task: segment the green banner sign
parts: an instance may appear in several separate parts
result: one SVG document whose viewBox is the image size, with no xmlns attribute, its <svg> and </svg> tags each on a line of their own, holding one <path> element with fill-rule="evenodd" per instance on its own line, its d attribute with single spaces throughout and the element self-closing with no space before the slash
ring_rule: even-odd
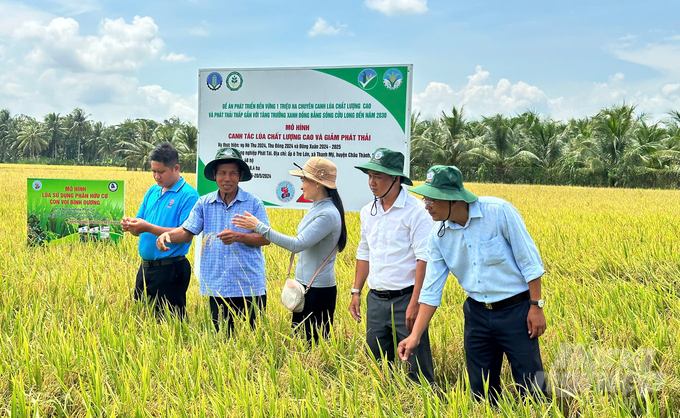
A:
<svg viewBox="0 0 680 418">
<path fill-rule="evenodd" d="M 47 179 L 28 178 L 27 183 L 27 235 L 28 245 L 39 246 L 50 245 L 68 242 L 116 242 L 124 237 L 120 223 L 124 213 L 124 181 L 114 180 Z"/>
</svg>

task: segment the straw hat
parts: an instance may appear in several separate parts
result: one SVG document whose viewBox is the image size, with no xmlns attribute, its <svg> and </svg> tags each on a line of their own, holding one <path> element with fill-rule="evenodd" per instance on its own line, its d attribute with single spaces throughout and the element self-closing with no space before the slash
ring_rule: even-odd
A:
<svg viewBox="0 0 680 418">
<path fill-rule="evenodd" d="M 318 157 L 311 157 L 304 165 L 301 170 L 289 170 L 290 174 L 297 177 L 303 177 L 317 182 L 330 189 L 337 189 L 336 181 L 337 175 L 337 168 L 332 162 L 324 158 Z"/>
</svg>

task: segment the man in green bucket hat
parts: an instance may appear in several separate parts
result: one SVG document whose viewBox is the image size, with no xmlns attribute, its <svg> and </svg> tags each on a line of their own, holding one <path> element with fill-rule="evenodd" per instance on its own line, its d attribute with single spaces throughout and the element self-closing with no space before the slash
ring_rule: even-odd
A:
<svg viewBox="0 0 680 418">
<path fill-rule="evenodd" d="M 508 202 L 496 197 L 478 197 L 464 188 L 461 170 L 452 166 L 434 166 L 428 171 L 425 183 L 412 189 L 413 193 L 422 195 L 426 208 L 435 222 L 443 222 L 439 228 L 433 228 L 428 241 L 428 262 L 426 275 L 419 299 L 420 311 L 410 336 L 399 344 L 399 356 L 403 359 L 409 358 L 440 303 L 445 283 L 450 272 L 456 277 L 468 296 L 463 307 L 465 317 L 464 344 L 471 391 L 478 397 L 485 397 L 484 383 L 488 380 L 488 395 L 494 404 L 501 393 L 500 376 L 503 355 L 508 356 L 513 376 L 522 393 L 545 393 L 546 389 L 538 338 L 547 329 L 543 310 L 544 302 L 541 298 L 541 278 L 545 271 L 537 249 L 518 211 Z"/>
<path fill-rule="evenodd" d="M 361 224 L 361 237 L 357 252 L 356 272 L 349 312 L 357 322 L 361 322 L 361 291 L 366 281 L 370 289 L 366 297 L 366 341 L 372 355 L 378 359 L 385 357 L 392 363 L 396 358 L 396 343 L 407 337 L 418 315 L 419 308 L 418 299 L 425 274 L 427 238 L 433 224 L 422 203 L 403 188 L 401 184 L 413 185 L 411 181 L 404 173 L 404 154 L 385 148 L 379 148 L 373 154 L 369 162 L 355 167 L 368 175 L 368 184 L 374 196 L 373 202 L 366 205 L 360 212 Z M 411 365 L 410 377 L 418 382 L 420 373 L 430 383 L 434 382 L 433 366 L 427 331 L 425 330 L 414 356 L 408 359 Z"/>
<path fill-rule="evenodd" d="M 247 212 L 252 214 L 265 224 L 270 225 L 263 202 L 256 196 L 241 189 L 238 183 L 252 179 L 250 170 L 237 149 L 226 147 L 218 150 L 214 159 L 205 166 L 204 175 L 208 180 L 217 182 L 218 190 L 200 197 L 185 222 L 179 227 L 158 237 L 156 245 L 161 251 L 165 251 L 168 243 L 191 242 L 192 238 L 202 232 L 204 235 L 200 267 L 200 293 L 209 297 L 212 318 L 215 329 L 219 331 L 220 323 L 224 318 L 229 333 L 234 329 L 234 313 L 240 316 L 248 317 L 251 327 L 255 326 L 255 319 L 258 308 L 263 311 L 266 307 L 266 293 L 265 266 L 261 246 L 268 245 L 269 241 L 260 235 L 249 230 L 236 227 L 232 222 L 233 215 Z"/>
</svg>

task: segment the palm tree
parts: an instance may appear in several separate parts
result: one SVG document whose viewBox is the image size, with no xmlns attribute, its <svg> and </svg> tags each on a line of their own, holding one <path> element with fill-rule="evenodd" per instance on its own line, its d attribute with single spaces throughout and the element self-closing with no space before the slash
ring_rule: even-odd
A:
<svg viewBox="0 0 680 418">
<path fill-rule="evenodd" d="M 192 171 L 195 169 L 197 160 L 197 153 L 198 131 L 196 127 L 188 123 L 183 124 L 175 130 L 175 139 L 174 141 L 177 145 L 177 149 L 180 155 L 180 160 L 187 171 Z"/>
<path fill-rule="evenodd" d="M 175 131 L 174 127 L 163 125 L 158 125 L 153 131 L 152 135 L 153 137 L 153 141 L 156 145 L 164 142 L 168 142 L 173 143 Z"/>
<path fill-rule="evenodd" d="M 114 128 L 110 127 L 106 127 L 100 137 L 100 141 L 98 141 L 98 147 L 97 152 L 101 161 L 112 161 L 118 157 L 119 152 L 120 148 L 119 139 Z"/>
<path fill-rule="evenodd" d="M 491 117 L 483 117 L 481 124 L 484 129 L 484 135 L 476 141 L 478 145 L 469 151 L 469 154 L 479 159 L 492 167 L 495 173 L 495 179 L 502 182 L 505 181 L 507 175 L 513 165 L 529 164 L 532 163 L 538 164 L 540 160 L 536 155 L 529 151 L 521 149 L 515 136 L 515 130 L 519 124 L 519 119 L 507 119 L 501 113 Z"/>
<path fill-rule="evenodd" d="M 16 122 L 12 117 L 8 109 L 2 109 L 0 112 L 0 162 L 4 162 L 11 157 L 10 152 L 17 136 L 16 127 Z"/>
<path fill-rule="evenodd" d="M 23 128 L 19 134 L 17 139 L 18 141 L 18 148 L 25 154 L 30 153 L 30 159 L 37 159 L 37 156 L 48 146 L 47 135 L 41 128 L 40 124 L 36 121 L 31 121 L 23 126 Z"/>
<path fill-rule="evenodd" d="M 526 142 L 526 149 L 538 157 L 538 164 L 546 169 L 552 169 L 557 166 L 561 157 L 564 144 L 564 137 L 565 127 L 550 119 L 541 119 L 537 117 L 531 121 L 529 127 L 525 130 L 524 135 Z"/>
<path fill-rule="evenodd" d="M 564 138 L 571 138 L 570 140 L 566 140 L 559 163 L 563 172 L 568 176 L 569 184 L 575 185 L 582 183 L 578 180 L 584 175 L 598 175 L 605 169 L 599 157 L 599 147 L 592 136 L 593 128 L 592 120 L 587 117 L 580 119 L 571 119 L 564 131 Z"/>
<path fill-rule="evenodd" d="M 90 128 L 89 122 L 87 119 L 90 115 L 86 115 L 82 109 L 76 107 L 69 116 L 70 125 L 69 126 L 69 134 L 77 139 L 77 160 L 80 164 L 81 156 L 81 142 L 86 136 Z"/>
<path fill-rule="evenodd" d="M 141 167 L 144 171 L 150 167 L 149 155 L 155 146 L 153 142 L 152 135 L 153 131 L 150 127 L 149 121 L 144 119 L 138 119 L 135 123 L 135 127 L 131 137 L 122 137 L 120 143 L 120 151 L 126 161 L 128 168 L 137 168 Z"/>
<path fill-rule="evenodd" d="M 53 112 L 48 114 L 44 117 L 44 128 L 48 138 L 49 149 L 53 159 L 56 159 L 58 151 L 59 144 L 66 134 L 67 130 L 64 126 L 62 117 L 58 113 Z"/>
<path fill-rule="evenodd" d="M 423 124 L 423 130 L 422 134 L 412 139 L 412 146 L 416 153 L 422 155 L 426 155 L 432 165 L 448 165 L 461 166 L 464 161 L 468 147 L 466 123 L 463 113 L 463 107 L 459 110 L 453 106 L 450 116 L 443 112 L 438 120 L 428 124 Z"/>
<path fill-rule="evenodd" d="M 98 121 L 92 124 L 91 123 L 91 128 L 88 133 L 89 137 L 86 139 L 83 153 L 85 157 L 85 162 L 92 162 L 97 159 L 97 155 L 101 144 L 106 127 L 102 121 Z"/>
<path fill-rule="evenodd" d="M 601 149 L 601 157 L 604 163 L 613 168 L 617 165 L 630 142 L 630 136 L 633 131 L 636 124 L 636 119 L 634 115 L 635 106 L 629 106 L 624 103 L 620 106 L 602 109 L 595 118 L 595 130 L 597 134 L 597 139 Z"/>
</svg>

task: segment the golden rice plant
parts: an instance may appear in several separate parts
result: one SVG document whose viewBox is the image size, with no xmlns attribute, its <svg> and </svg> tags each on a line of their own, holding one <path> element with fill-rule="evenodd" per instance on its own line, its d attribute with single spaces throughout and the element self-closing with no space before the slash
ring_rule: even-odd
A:
<svg viewBox="0 0 680 418">
<path fill-rule="evenodd" d="M 133 216 L 153 179 L 149 173 L 106 168 L 0 165 L 0 250 L 0 416 L 147 417 L 217 416 L 224 417 L 334 417 L 465 416 L 574 417 L 677 416 L 680 408 L 680 303 L 678 299 L 680 276 L 680 193 L 676 191 L 573 188 L 569 187 L 468 184 L 474 194 L 499 196 L 513 203 L 521 213 L 549 271 L 543 279 L 548 329 L 542 340 L 542 351 L 552 395 L 543 401 L 518 398 L 506 363 L 503 379 L 507 389 L 498 409 L 470 398 L 464 361 L 462 303 L 466 296 L 452 277 L 446 287 L 444 300 L 430 327 L 437 387 L 413 385 L 403 372 L 403 363 L 392 369 L 367 357 L 364 342 L 365 324 L 356 324 L 347 311 L 359 230 L 358 214 L 348 214 L 349 244 L 337 260 L 338 303 L 332 337 L 310 348 L 290 331 L 290 315 L 277 301 L 287 266 L 287 252 L 273 245 L 265 248 L 269 297 L 268 309 L 254 332 L 241 323 L 232 339 L 214 332 L 206 300 L 201 297 L 194 277 L 188 295 L 188 320 L 157 319 L 149 307 L 133 301 L 131 292 L 139 262 L 136 237 L 128 236 L 117 246 L 88 243 L 42 248 L 26 248 L 26 177 L 121 179 L 126 180 L 126 215 Z M 276 229 L 292 235 L 304 212 L 270 209 L 270 221 Z M 195 184 L 194 175 L 185 175 L 190 183 Z"/>
</svg>

